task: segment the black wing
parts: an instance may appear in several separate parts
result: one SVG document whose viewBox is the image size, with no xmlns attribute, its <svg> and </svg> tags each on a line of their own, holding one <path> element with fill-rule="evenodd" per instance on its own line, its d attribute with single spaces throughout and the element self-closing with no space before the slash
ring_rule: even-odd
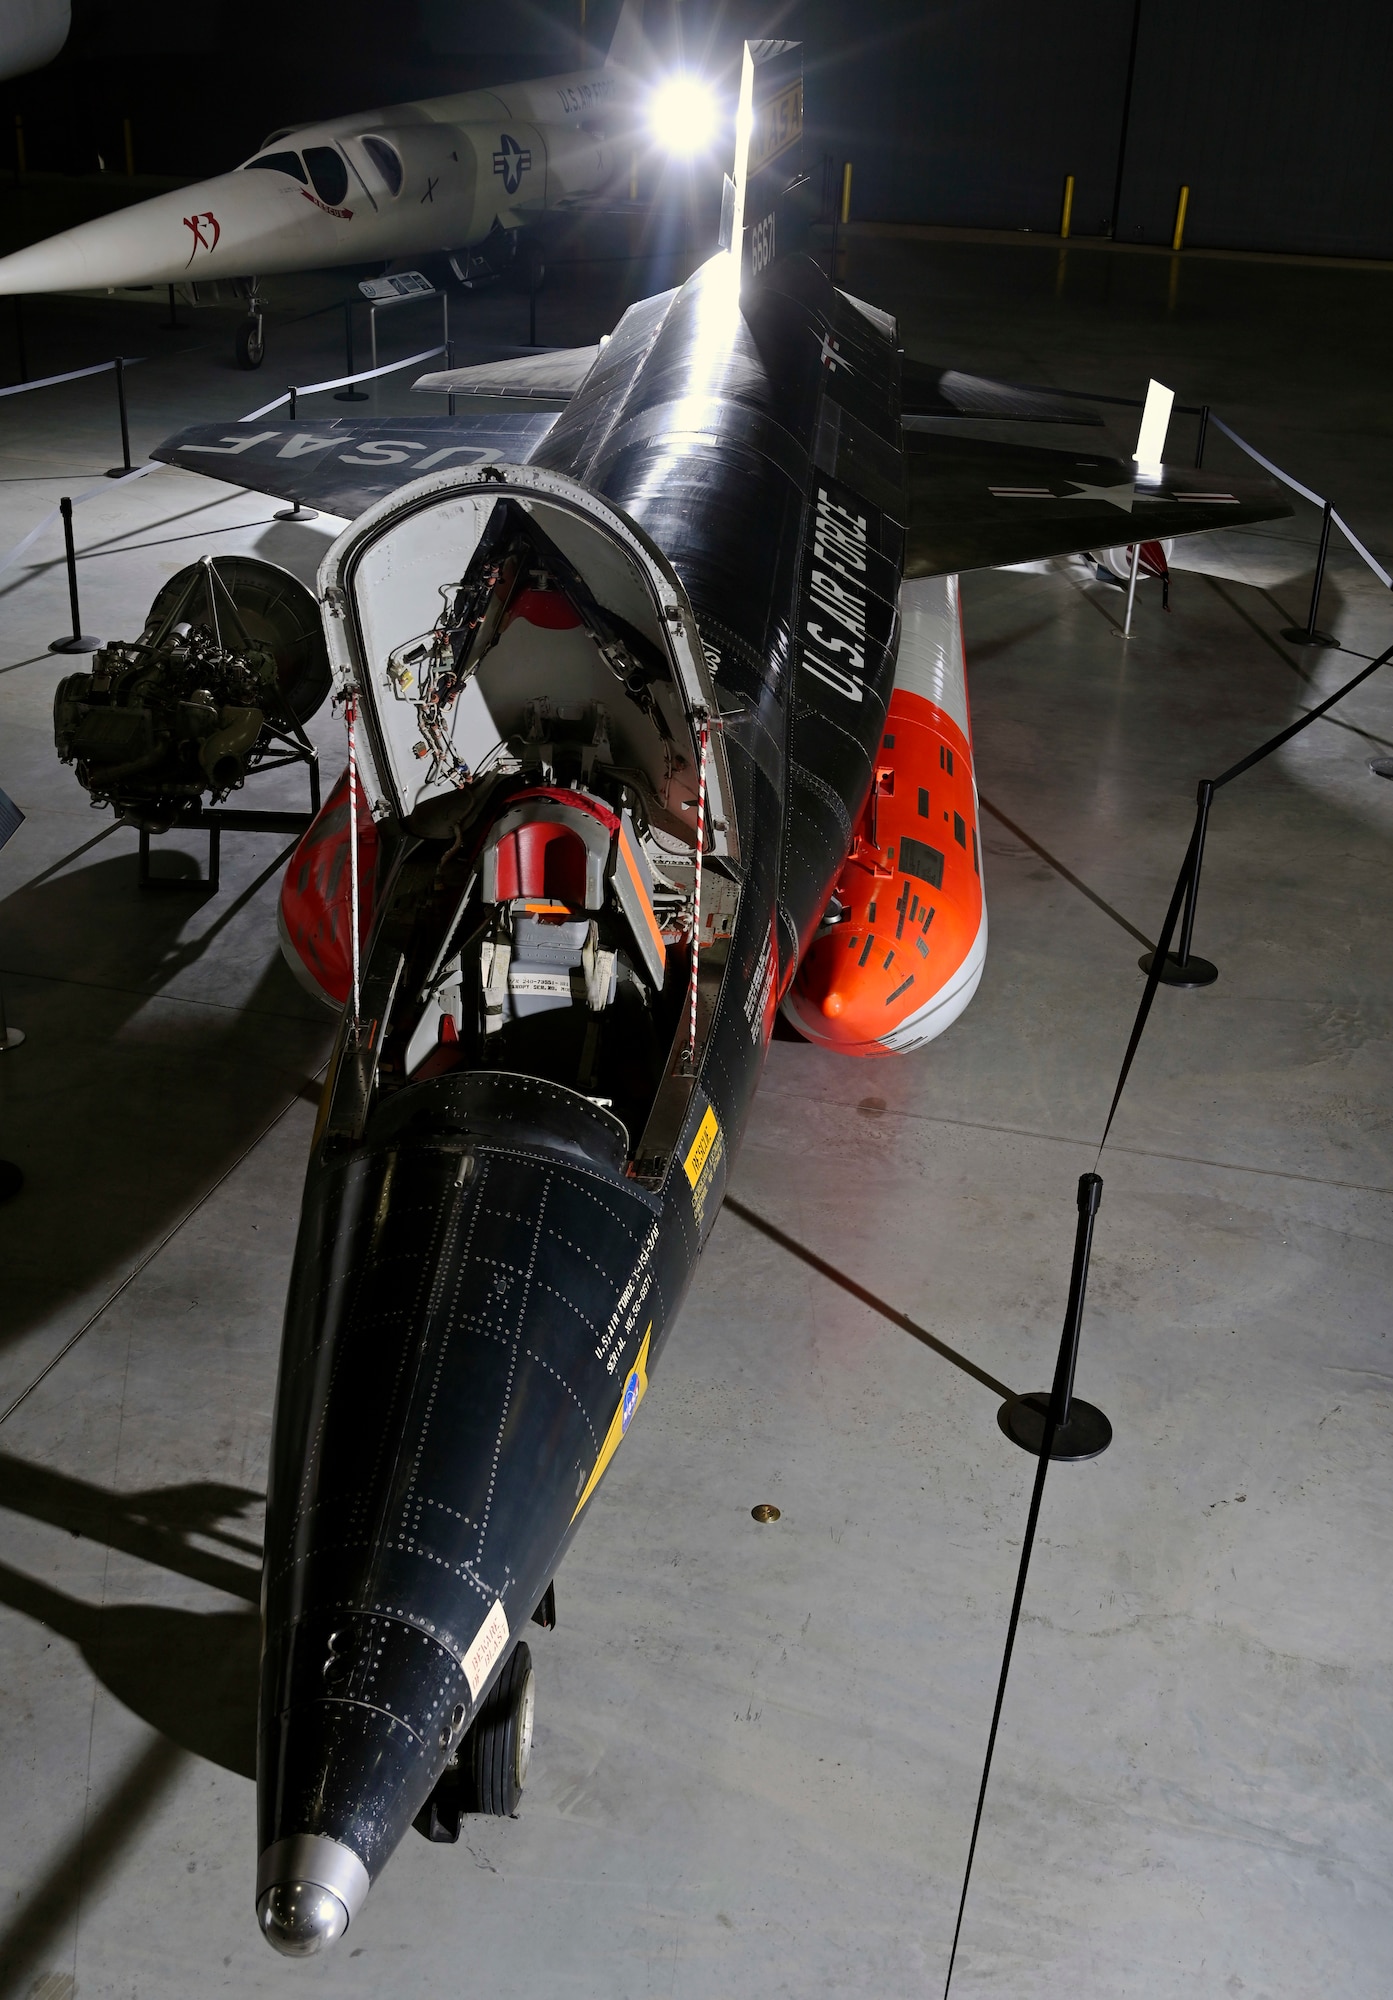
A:
<svg viewBox="0 0 1393 2000">
<path fill-rule="evenodd" d="M 199 472 L 237 486 L 304 503 L 350 520 L 393 490 L 433 471 L 495 461 L 525 463 L 557 419 L 553 413 L 478 413 L 366 419 L 320 419 L 291 422 L 279 410 L 264 420 L 193 426 L 162 442 L 152 454 L 155 459 Z"/>
<path fill-rule="evenodd" d="M 905 575 L 912 578 L 984 568 L 1285 517 L 1292 511 L 1275 484 L 1164 466 L 1155 477 L 1142 475 L 1134 464 L 1100 456 L 909 432 L 905 437 L 908 481 L 908 518 Z"/>
</svg>

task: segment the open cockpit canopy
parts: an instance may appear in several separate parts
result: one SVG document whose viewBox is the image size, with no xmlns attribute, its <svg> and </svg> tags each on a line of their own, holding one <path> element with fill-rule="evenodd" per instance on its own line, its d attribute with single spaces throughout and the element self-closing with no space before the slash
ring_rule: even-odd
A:
<svg viewBox="0 0 1393 2000">
<path fill-rule="evenodd" d="M 561 475 L 524 466 L 436 474 L 391 494 L 357 521 L 330 549 L 318 576 L 339 687 L 358 690 L 362 707 L 361 758 L 374 813 L 431 834 L 471 815 L 485 781 L 507 775 L 585 786 L 669 836 L 695 843 L 701 718 L 714 712 L 715 700 L 690 605 L 670 565 L 625 516 Z M 707 755 L 707 853 L 734 856 L 738 847 L 729 779 L 718 731 L 711 731 Z"/>
</svg>

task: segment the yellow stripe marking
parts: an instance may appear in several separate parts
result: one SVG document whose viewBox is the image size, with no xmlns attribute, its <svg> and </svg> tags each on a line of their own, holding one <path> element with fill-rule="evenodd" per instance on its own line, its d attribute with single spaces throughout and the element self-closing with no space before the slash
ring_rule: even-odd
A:
<svg viewBox="0 0 1393 2000">
<path fill-rule="evenodd" d="M 598 1484 L 634 1416 L 647 1388 L 647 1366 L 652 1324 L 650 1320 L 633 1368 L 626 1377 L 620 1400 L 589 1479 L 582 1492 L 571 1518 L 573 1522 L 585 1506 Z"/>
</svg>

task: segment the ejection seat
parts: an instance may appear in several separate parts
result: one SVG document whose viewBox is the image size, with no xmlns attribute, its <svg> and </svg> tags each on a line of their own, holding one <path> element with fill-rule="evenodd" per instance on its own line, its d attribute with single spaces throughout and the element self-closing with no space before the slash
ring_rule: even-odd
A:
<svg viewBox="0 0 1393 2000">
<path fill-rule="evenodd" d="M 512 795 L 486 835 L 478 858 L 481 905 L 491 912 L 479 951 L 480 1022 L 485 1042 L 516 1021 L 578 1007 L 597 1017 L 615 1001 L 621 969 L 621 947 L 614 925 L 603 922 L 610 905 L 621 915 L 634 958 L 660 993 L 665 973 L 666 945 L 653 902 L 653 879 L 630 816 L 577 787 L 537 786 Z M 439 973 L 407 1050 L 406 1073 L 417 1070 L 438 1043 L 458 1040 L 464 1025 L 464 973 L 458 952 Z"/>
</svg>

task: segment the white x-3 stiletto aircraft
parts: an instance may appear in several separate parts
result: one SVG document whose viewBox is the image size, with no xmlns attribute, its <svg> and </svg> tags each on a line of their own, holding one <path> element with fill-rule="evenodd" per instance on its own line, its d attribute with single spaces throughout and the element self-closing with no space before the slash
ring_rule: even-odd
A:
<svg viewBox="0 0 1393 2000">
<path fill-rule="evenodd" d="M 0 259 L 0 295 L 180 287 L 197 304 L 230 281 L 250 309 L 238 339 L 238 358 L 245 367 L 260 366 L 265 344 L 257 280 L 283 273 L 451 254 L 459 276 L 512 261 L 520 232 L 549 213 L 627 190 L 650 92 L 641 0 L 623 0 L 608 56 L 602 67 L 358 113 L 272 134 L 254 156 L 232 171 L 95 219 Z"/>
</svg>

